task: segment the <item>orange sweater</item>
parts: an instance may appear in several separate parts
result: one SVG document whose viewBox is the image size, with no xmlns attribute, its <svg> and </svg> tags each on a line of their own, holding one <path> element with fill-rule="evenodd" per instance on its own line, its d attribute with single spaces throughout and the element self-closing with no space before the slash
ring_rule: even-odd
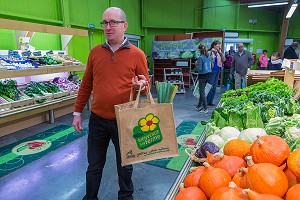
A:
<svg viewBox="0 0 300 200">
<path fill-rule="evenodd" d="M 74 112 L 82 112 L 89 98 L 92 91 L 93 91 L 93 96 L 91 108 L 91 111 L 100 117 L 107 119 L 116 119 L 114 105 L 120 104 L 128 102 L 132 85 L 132 78 L 137 75 L 144 75 L 150 83 L 146 58 L 144 52 L 128 42 L 125 42 L 124 46 L 113 53 L 106 44 L 96 46 L 90 52 L 85 73 L 84 74 L 75 104 Z"/>
</svg>

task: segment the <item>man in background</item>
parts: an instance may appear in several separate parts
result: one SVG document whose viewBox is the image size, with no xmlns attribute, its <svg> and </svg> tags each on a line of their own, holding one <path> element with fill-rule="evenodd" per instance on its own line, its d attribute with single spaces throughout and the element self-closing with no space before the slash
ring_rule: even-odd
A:
<svg viewBox="0 0 300 200">
<path fill-rule="evenodd" d="M 244 81 L 244 85 L 247 86 L 247 74 L 248 70 L 254 62 L 254 59 L 252 55 L 249 51 L 245 50 L 244 49 L 244 45 L 245 44 L 241 43 L 239 44 L 238 45 L 238 52 L 235 53 L 233 57 L 233 59 L 230 71 L 231 77 L 232 79 L 234 75 L 235 81 L 235 89 L 240 89 L 242 86 L 242 80 Z"/>
<path fill-rule="evenodd" d="M 298 54 L 297 56 L 296 49 L 298 48 L 298 44 L 297 42 L 293 42 L 284 52 L 283 58 L 290 59 L 298 59 Z"/>
</svg>

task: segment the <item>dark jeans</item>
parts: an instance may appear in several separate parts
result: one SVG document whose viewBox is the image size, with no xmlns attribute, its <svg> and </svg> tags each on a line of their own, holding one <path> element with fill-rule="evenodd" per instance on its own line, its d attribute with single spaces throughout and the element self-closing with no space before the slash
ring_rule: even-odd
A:
<svg viewBox="0 0 300 200">
<path fill-rule="evenodd" d="M 114 145 L 116 154 L 118 176 L 119 178 L 119 184 L 118 199 L 125 199 L 132 196 L 134 189 L 133 184 L 131 178 L 133 169 L 132 165 L 121 167 L 121 158 L 119 142 L 118 133 L 117 122 L 114 120 L 110 120 L 104 119 L 100 117 L 93 113 L 91 113 L 89 124 L 88 145 L 88 166 L 86 174 L 86 194 L 83 200 L 98 200 L 98 191 L 100 186 L 102 175 L 103 170 L 106 160 L 106 156 L 109 143 L 111 138 Z"/>
<path fill-rule="evenodd" d="M 209 74 L 211 73 L 206 73 L 208 74 L 198 74 L 199 88 L 199 93 L 200 95 L 198 105 L 199 109 L 202 105 L 204 109 L 207 109 L 207 102 L 205 94 L 205 89 L 207 82 L 208 84 Z"/>
<path fill-rule="evenodd" d="M 215 96 L 216 91 L 216 87 L 218 83 L 220 71 L 214 71 L 214 70 L 210 73 L 208 83 L 212 85 L 212 87 L 207 96 L 207 102 L 208 104 L 212 104 Z"/>
</svg>

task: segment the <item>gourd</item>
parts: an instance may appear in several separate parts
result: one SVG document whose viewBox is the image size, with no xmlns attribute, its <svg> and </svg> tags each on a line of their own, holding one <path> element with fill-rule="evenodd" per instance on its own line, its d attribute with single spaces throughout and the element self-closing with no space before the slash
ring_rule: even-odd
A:
<svg viewBox="0 0 300 200">
<path fill-rule="evenodd" d="M 300 178 L 297 178 L 290 170 L 287 166 L 283 169 L 283 170 L 288 180 L 288 188 L 290 188 L 298 183 L 300 183 Z"/>
<path fill-rule="evenodd" d="M 196 187 L 192 187 L 184 188 L 183 184 L 181 184 L 180 189 L 178 194 L 176 195 L 174 200 L 207 200 L 207 198 L 204 193 L 200 188 Z"/>
<path fill-rule="evenodd" d="M 235 183 L 230 181 L 229 186 L 220 188 L 213 193 L 210 199 L 211 200 L 247 200 L 246 196 L 242 193 L 242 189 L 237 187 Z"/>
<path fill-rule="evenodd" d="M 198 167 L 192 167 L 190 170 L 190 174 L 187 175 L 184 180 L 184 187 L 198 187 L 198 184 L 201 174 L 204 172 L 205 168 L 204 166 L 200 166 Z"/>
<path fill-rule="evenodd" d="M 288 188 L 288 182 L 287 178 L 282 170 L 278 167 L 270 163 L 262 163 L 254 164 L 254 163 L 251 156 L 247 156 L 246 158 L 248 167 L 245 171 L 245 175 L 241 177 L 240 183 L 245 184 L 246 182 L 246 187 L 248 187 L 252 190 L 261 194 L 272 194 L 281 197 L 285 194 Z"/>
<path fill-rule="evenodd" d="M 237 156 L 243 159 L 245 158 L 250 151 L 251 145 L 249 142 L 239 139 L 233 139 L 226 143 L 223 150 L 224 154 L 228 156 Z"/>
<path fill-rule="evenodd" d="M 260 194 L 256 192 L 249 189 L 245 189 L 241 191 L 245 194 L 246 194 L 249 199 L 250 200 L 283 200 L 283 199 L 277 196 L 269 194 Z"/>
<path fill-rule="evenodd" d="M 253 143 L 250 149 L 250 155 L 252 156 L 254 163 L 271 163 L 277 166 L 280 166 L 285 163 L 290 154 L 290 149 L 286 141 L 280 137 L 278 136 L 272 135 L 269 135 L 265 136 L 257 136 L 257 140 Z"/>
<path fill-rule="evenodd" d="M 198 185 L 203 191 L 206 195 L 207 197 L 211 197 L 212 194 L 219 188 L 228 186 L 228 185 L 231 180 L 231 178 L 229 174 L 224 169 L 216 168 L 215 168 L 211 166 L 206 162 L 203 163 L 203 164 L 206 169 L 205 170 L 202 174 L 199 180 L 199 184 Z"/>
<path fill-rule="evenodd" d="M 294 150 L 288 158 L 287 163 L 289 170 L 298 178 L 300 178 L 300 148 L 299 148 L 295 150 Z"/>
<path fill-rule="evenodd" d="M 220 160 L 216 162 L 213 166 L 214 167 L 223 169 L 229 173 L 232 178 L 236 173 L 237 173 L 240 168 L 245 167 L 246 167 L 246 162 L 241 158 L 237 156 L 229 156 L 218 153 L 216 153 L 215 156 L 216 157 L 220 159 Z"/>
<path fill-rule="evenodd" d="M 287 193 L 286 194 L 286 200 L 300 200 L 300 184 L 297 184 L 295 185 L 289 189 Z"/>
</svg>

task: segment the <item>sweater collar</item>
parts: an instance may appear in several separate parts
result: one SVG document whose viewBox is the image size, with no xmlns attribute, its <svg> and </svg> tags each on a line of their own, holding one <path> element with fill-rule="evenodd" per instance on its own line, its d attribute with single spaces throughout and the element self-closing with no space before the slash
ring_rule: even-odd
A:
<svg viewBox="0 0 300 200">
<path fill-rule="evenodd" d="M 107 40 L 106 41 L 102 46 L 102 47 L 107 48 L 114 52 L 118 50 L 121 48 L 126 48 L 130 49 L 130 44 L 127 37 L 125 37 L 123 42 L 119 45 L 115 51 L 113 51 L 112 47 L 110 46 Z"/>
</svg>

